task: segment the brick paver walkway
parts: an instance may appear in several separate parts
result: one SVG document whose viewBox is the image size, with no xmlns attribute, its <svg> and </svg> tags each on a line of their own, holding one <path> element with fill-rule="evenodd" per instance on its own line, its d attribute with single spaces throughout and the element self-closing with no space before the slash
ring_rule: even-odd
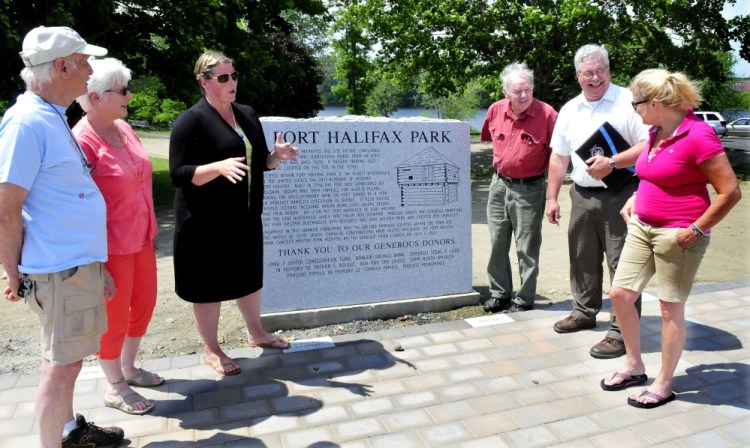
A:
<svg viewBox="0 0 750 448">
<path fill-rule="evenodd" d="M 564 335 L 553 332 L 551 324 L 568 313 L 569 305 L 470 321 L 455 321 L 373 333 L 355 334 L 296 344 L 306 350 L 284 353 L 247 348 L 231 352 L 243 368 L 241 375 L 220 378 L 195 355 L 149 361 L 143 366 L 168 378 L 159 388 L 138 390 L 156 403 L 156 410 L 147 416 L 130 416 L 102 405 L 106 382 L 98 369 L 85 369 L 76 387 L 75 409 L 97 425 L 121 425 L 129 441 L 121 446 L 159 448 L 216 447 L 346 447 L 350 448 L 467 447 L 531 447 L 554 446 L 587 447 L 750 447 L 750 353 L 744 345 L 750 343 L 750 281 L 696 286 L 688 303 L 688 343 L 676 373 L 677 401 L 653 410 L 636 409 L 625 404 L 630 391 L 604 392 L 598 382 L 619 367 L 622 360 L 595 360 L 588 355 L 588 349 L 605 335 L 607 312 L 601 313 L 597 329 Z M 37 377 L 0 377 L 0 448 L 37 447 L 37 426 L 33 411 Z M 652 297 L 644 303 L 642 323 L 643 347 L 648 375 L 655 376 L 660 364 L 660 320 L 658 301 Z"/>
</svg>

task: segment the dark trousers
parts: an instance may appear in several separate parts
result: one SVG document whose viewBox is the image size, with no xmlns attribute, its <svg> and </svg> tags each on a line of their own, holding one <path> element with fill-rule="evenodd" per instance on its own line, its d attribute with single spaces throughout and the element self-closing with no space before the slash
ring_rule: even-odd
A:
<svg viewBox="0 0 750 448">
<path fill-rule="evenodd" d="M 487 209 L 487 215 L 491 244 L 491 253 L 487 269 L 491 296 L 501 299 L 512 299 L 513 279 L 509 254 L 512 239 L 514 235 L 519 268 L 520 284 L 514 301 L 520 305 L 534 306 L 539 268 L 540 248 L 542 241 L 542 223 L 544 216 L 546 189 L 546 180 L 543 178 L 523 184 L 507 182 L 494 174 L 490 186 Z"/>
<path fill-rule="evenodd" d="M 570 281 L 573 298 L 573 316 L 582 320 L 593 320 L 602 308 L 603 290 L 603 265 L 605 254 L 611 284 L 627 234 L 627 224 L 619 213 L 625 203 L 637 188 L 636 182 L 624 186 L 618 193 L 608 189 L 589 189 L 575 185 L 570 190 L 572 204 L 568 235 L 570 266 Z M 612 311 L 610 328 L 606 336 L 622 341 L 622 336 Z M 635 303 L 639 317 L 641 312 L 641 296 Z"/>
</svg>

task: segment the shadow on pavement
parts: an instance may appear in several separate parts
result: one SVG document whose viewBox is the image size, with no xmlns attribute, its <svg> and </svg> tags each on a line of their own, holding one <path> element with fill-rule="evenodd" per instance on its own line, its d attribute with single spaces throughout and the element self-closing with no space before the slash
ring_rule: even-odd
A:
<svg viewBox="0 0 750 448">
<path fill-rule="evenodd" d="M 375 392 L 371 385 L 350 380 L 371 370 L 384 370 L 402 365 L 416 370 L 416 366 L 393 355 L 378 341 L 366 339 L 338 342 L 335 347 L 311 351 L 304 351 L 250 358 L 235 357 L 243 371 L 237 376 L 223 377 L 219 381 L 207 380 L 182 381 L 183 385 L 172 383 L 170 388 L 187 390 L 185 400 L 155 400 L 157 406 L 152 414 L 180 421 L 179 428 L 201 430 L 211 437 L 188 442 L 170 441 L 155 441 L 142 445 L 149 448 L 205 446 L 230 442 L 245 447 L 267 447 L 265 443 L 258 439 L 237 434 L 238 429 L 262 425 L 271 418 L 302 417 L 313 414 L 322 408 L 323 402 L 315 397 L 315 393 L 329 389 L 341 389 L 341 393 L 369 397 Z M 310 440 L 310 447 L 335 447 L 339 445 L 329 441 Z M 300 386 L 298 393 L 291 392 L 287 386 L 291 382 Z M 207 418 L 195 417 L 202 412 L 213 416 Z M 284 424 L 272 421 L 271 426 Z"/>
<path fill-rule="evenodd" d="M 678 400 L 697 404 L 716 405 L 728 405 L 750 411 L 750 390 L 749 386 L 750 366 L 744 363 L 717 363 L 715 364 L 702 364 L 686 369 L 686 375 L 675 377 L 674 386 L 675 390 L 678 394 Z"/>
</svg>

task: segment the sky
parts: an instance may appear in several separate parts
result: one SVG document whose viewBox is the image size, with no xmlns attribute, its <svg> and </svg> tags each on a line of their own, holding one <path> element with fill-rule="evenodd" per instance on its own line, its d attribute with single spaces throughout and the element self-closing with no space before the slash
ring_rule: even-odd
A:
<svg viewBox="0 0 750 448">
<path fill-rule="evenodd" d="M 739 0 L 733 5 L 725 4 L 724 8 L 722 12 L 724 17 L 728 19 L 740 15 L 750 15 L 750 0 Z M 738 61 L 733 68 L 733 70 L 736 76 L 746 78 L 750 78 L 750 62 L 744 60 L 739 57 L 739 51 L 740 43 L 737 41 L 733 41 L 732 45 L 735 55 Z"/>
</svg>

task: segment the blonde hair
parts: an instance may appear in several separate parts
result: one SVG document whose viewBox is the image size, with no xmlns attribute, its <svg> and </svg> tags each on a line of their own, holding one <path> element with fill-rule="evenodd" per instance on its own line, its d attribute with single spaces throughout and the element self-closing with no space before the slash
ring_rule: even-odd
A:
<svg viewBox="0 0 750 448">
<path fill-rule="evenodd" d="M 647 69 L 635 76 L 631 82 L 629 87 L 632 93 L 637 93 L 644 99 L 653 100 L 658 101 L 669 107 L 674 107 L 683 110 L 690 108 L 696 108 L 703 100 L 697 87 L 688 78 L 684 73 L 678 72 L 673 73 L 663 69 Z"/>
<path fill-rule="evenodd" d="M 233 60 L 222 53 L 217 51 L 206 51 L 197 59 L 194 69 L 194 74 L 197 81 L 204 79 L 209 79 L 213 74 L 213 68 L 223 63 L 233 64 Z"/>
</svg>

